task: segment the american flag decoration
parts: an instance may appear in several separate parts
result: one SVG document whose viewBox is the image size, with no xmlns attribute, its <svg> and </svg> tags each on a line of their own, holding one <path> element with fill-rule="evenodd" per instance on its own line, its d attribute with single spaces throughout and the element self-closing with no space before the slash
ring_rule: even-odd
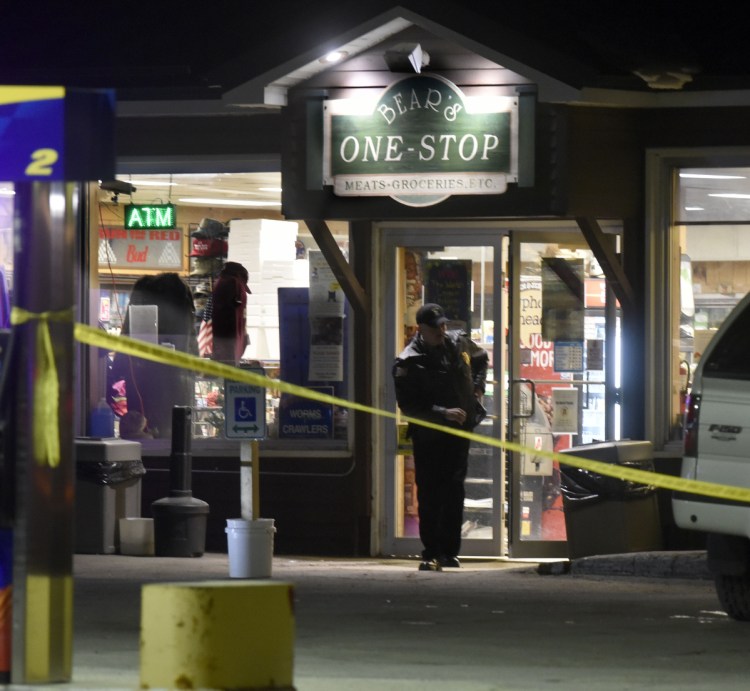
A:
<svg viewBox="0 0 750 691">
<path fill-rule="evenodd" d="M 212 303 L 213 299 L 210 295 L 207 300 L 202 319 L 200 325 L 198 335 L 198 349 L 200 357 L 210 357 L 213 352 L 212 310 Z"/>
</svg>

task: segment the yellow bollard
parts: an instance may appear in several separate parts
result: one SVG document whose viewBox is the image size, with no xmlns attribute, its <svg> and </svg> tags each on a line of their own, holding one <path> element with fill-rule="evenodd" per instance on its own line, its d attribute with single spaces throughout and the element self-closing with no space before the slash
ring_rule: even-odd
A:
<svg viewBox="0 0 750 691">
<path fill-rule="evenodd" d="M 206 581 L 196 582 L 151 584 L 142 586 L 140 654 L 140 686 L 144 689 L 241 689 L 246 691 L 260 689 L 293 690 L 293 651 L 294 639 L 293 586 L 289 583 L 262 581 Z"/>
</svg>

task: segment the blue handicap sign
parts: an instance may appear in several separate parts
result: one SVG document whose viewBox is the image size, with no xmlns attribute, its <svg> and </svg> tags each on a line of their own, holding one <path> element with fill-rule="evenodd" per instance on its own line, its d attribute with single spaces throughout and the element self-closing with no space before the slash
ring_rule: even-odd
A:
<svg viewBox="0 0 750 691">
<path fill-rule="evenodd" d="M 236 422 L 255 422 L 257 418 L 256 399 L 252 397 L 238 397 L 234 399 L 234 418 Z"/>
<path fill-rule="evenodd" d="M 225 397 L 224 403 L 225 425 L 224 433 L 226 438 L 250 440 L 265 438 L 266 430 L 266 393 L 264 388 L 246 383 L 229 381 L 225 381 L 224 385 Z M 253 372 L 264 376 L 263 368 L 251 368 Z"/>
</svg>

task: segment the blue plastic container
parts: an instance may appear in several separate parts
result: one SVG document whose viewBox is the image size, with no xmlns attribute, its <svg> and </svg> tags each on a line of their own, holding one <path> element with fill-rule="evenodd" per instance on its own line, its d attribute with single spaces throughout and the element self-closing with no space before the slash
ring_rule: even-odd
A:
<svg viewBox="0 0 750 691">
<path fill-rule="evenodd" d="M 113 411 L 107 403 L 105 398 L 101 398 L 98 404 L 90 413 L 89 426 L 89 436 L 93 437 L 106 438 L 114 437 L 114 421 L 115 417 Z"/>
</svg>

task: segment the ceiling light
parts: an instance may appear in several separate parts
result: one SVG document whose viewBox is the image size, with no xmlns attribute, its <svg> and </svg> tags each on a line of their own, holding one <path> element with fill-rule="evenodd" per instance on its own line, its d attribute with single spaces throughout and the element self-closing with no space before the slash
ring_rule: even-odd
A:
<svg viewBox="0 0 750 691">
<path fill-rule="evenodd" d="M 695 206 L 687 206 L 683 208 L 686 211 L 703 211 L 705 207 Z"/>
<path fill-rule="evenodd" d="M 706 196 L 723 198 L 740 199 L 750 199 L 750 194 L 730 193 L 711 193 Z"/>
<path fill-rule="evenodd" d="M 231 173 L 202 173 L 182 173 L 165 175 L 164 177 L 168 177 L 173 178 L 179 182 L 181 180 L 185 180 L 189 181 L 194 178 L 213 178 L 222 177 L 226 175 L 231 175 Z"/>
<path fill-rule="evenodd" d="M 345 51 L 340 50 L 336 50 L 328 53 L 319 60 L 323 63 L 331 64 L 339 62 L 345 58 L 349 54 Z"/>
<path fill-rule="evenodd" d="M 162 180 L 156 180 L 158 181 L 150 180 L 128 180 L 133 184 L 141 186 L 147 186 L 158 187 L 173 186 L 178 183 Z"/>
<path fill-rule="evenodd" d="M 665 90 L 681 90 L 685 84 L 692 82 L 693 78 L 691 74 L 682 70 L 673 70 L 646 69 L 642 70 L 635 70 L 634 73 L 644 81 L 650 89 Z"/>
<path fill-rule="evenodd" d="M 215 198 L 188 197 L 179 199 L 180 202 L 193 204 L 216 205 L 239 207 L 251 207 L 280 206 L 282 202 L 278 201 L 242 200 L 223 199 Z"/>
<path fill-rule="evenodd" d="M 715 174 L 684 173 L 679 173 L 679 177 L 684 178 L 712 179 L 746 179 L 746 176 L 737 175 Z"/>
</svg>

